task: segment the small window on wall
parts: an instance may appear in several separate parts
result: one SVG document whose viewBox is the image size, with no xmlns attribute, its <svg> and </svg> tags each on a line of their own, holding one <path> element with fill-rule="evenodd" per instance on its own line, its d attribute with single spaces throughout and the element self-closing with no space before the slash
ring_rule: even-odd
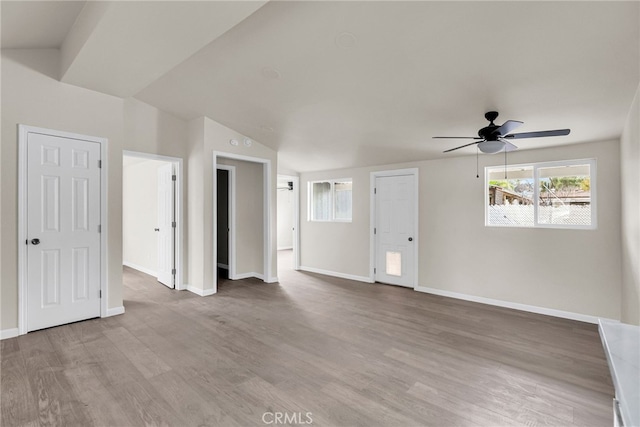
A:
<svg viewBox="0 0 640 427">
<path fill-rule="evenodd" d="M 485 169 L 487 195 L 486 226 L 563 228 L 578 229 L 594 229 L 597 225 L 596 217 L 595 160 L 586 160 L 568 161 L 511 166 L 506 169 L 502 167 L 489 167 Z"/>
<path fill-rule="evenodd" d="M 308 202 L 309 206 L 309 220 L 314 221 L 343 221 L 350 222 L 352 219 L 352 179 L 341 179 L 339 180 L 317 181 L 309 183 L 309 198 Z"/>
</svg>

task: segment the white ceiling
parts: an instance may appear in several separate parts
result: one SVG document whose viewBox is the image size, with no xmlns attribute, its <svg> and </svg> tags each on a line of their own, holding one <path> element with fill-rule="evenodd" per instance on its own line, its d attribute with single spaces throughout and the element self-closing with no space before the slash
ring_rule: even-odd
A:
<svg viewBox="0 0 640 427">
<path fill-rule="evenodd" d="M 1 27 L 1 48 L 56 48 L 61 45 L 79 13 L 84 6 L 85 1 L 11 1 L 1 0 L 2 23 Z"/>
<path fill-rule="evenodd" d="M 267 1 L 242 1 L 233 3 L 214 1 L 193 1 L 183 2 L 167 1 L 153 2 L 143 1 L 89 2 L 79 15 L 75 25 L 61 46 L 63 71 L 61 81 L 125 98 L 135 94 L 243 20 Z M 92 31 L 85 31 L 90 26 Z"/>
<path fill-rule="evenodd" d="M 141 100 L 186 119 L 205 115 L 277 150 L 282 168 L 303 171 L 380 164 L 476 153 L 472 147 L 446 155 L 441 152 L 466 141 L 431 140 L 436 135 L 472 136 L 487 123 L 482 114 L 496 108 L 501 114 L 496 123 L 509 119 L 525 121 L 519 132 L 571 127 L 571 136 L 517 141 L 521 149 L 618 138 L 640 79 L 640 2 L 297 2 L 262 2 L 235 13 L 235 3 L 215 2 L 215 10 L 199 12 L 199 18 L 169 20 L 160 3 L 146 2 L 149 13 L 140 15 L 140 5 L 120 3 L 117 12 L 90 34 L 98 43 L 87 45 L 77 60 L 87 62 L 78 70 L 89 70 L 100 61 L 100 53 L 123 49 L 141 59 L 134 72 L 120 64 L 120 71 L 146 77 L 132 85 L 129 78 L 118 79 L 86 71 L 78 76 L 83 86 L 116 94 L 133 94 Z M 209 12 L 214 30 L 201 37 L 171 36 L 171 46 L 159 45 L 160 35 L 148 36 L 150 29 L 172 24 L 171 34 L 204 29 Z M 159 67 L 145 55 L 145 46 L 171 57 Z M 171 14 L 183 7 L 186 13 L 189 2 L 175 2 Z M 5 47 L 5 8 L 3 0 L 2 33 Z M 224 9 L 230 18 L 213 20 Z M 10 34 L 14 44 L 23 38 Z M 130 43 L 122 39 L 122 25 Z"/>
</svg>

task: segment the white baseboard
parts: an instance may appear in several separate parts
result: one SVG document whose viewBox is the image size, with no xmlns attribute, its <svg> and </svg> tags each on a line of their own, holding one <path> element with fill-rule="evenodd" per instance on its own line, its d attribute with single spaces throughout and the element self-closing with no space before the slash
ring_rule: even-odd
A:
<svg viewBox="0 0 640 427">
<path fill-rule="evenodd" d="M 272 277 L 267 280 L 265 280 L 264 275 L 259 273 L 254 272 L 251 272 L 247 273 L 243 273 L 237 274 L 232 277 L 229 277 L 230 280 L 240 280 L 250 278 L 255 278 L 261 280 L 262 280 L 266 283 L 275 283 L 279 282 L 279 281 L 278 277 Z"/>
<path fill-rule="evenodd" d="M 139 265 L 125 261 L 123 261 L 123 265 L 134 269 L 157 278 L 158 275 L 157 272 Z"/>
<path fill-rule="evenodd" d="M 357 281 L 368 283 L 375 283 L 371 278 L 365 276 L 361 276 L 348 274 L 326 270 L 311 267 L 301 266 L 300 265 L 299 270 L 314 273 L 336 277 L 341 278 Z"/>
<path fill-rule="evenodd" d="M 599 317 L 577 313 L 542 307 L 487 298 L 432 288 L 419 286 L 414 290 L 421 292 L 484 304 L 501 307 L 550 316 L 596 324 L 598 325 Z M 605 319 L 610 320 L 617 321 L 612 319 Z"/>
<path fill-rule="evenodd" d="M 189 285 L 185 285 L 184 289 L 193 293 L 200 296 L 207 296 L 215 294 L 217 292 L 213 289 L 206 289 L 206 290 L 194 287 Z"/>
<path fill-rule="evenodd" d="M 118 306 L 120 307 L 108 308 L 107 307 L 107 311 L 104 317 L 109 317 L 117 315 L 124 314 L 125 313 L 125 309 L 124 306 Z"/>
<path fill-rule="evenodd" d="M 240 280 L 250 278 L 256 278 L 262 280 L 264 280 L 264 275 L 259 273 L 253 272 L 250 272 L 246 273 L 242 273 L 236 274 L 232 277 L 229 278 L 232 280 Z"/>
<path fill-rule="evenodd" d="M 8 329 L 0 330 L 0 340 L 8 339 L 11 338 L 19 336 L 19 329 L 17 328 L 10 328 L 12 329 Z"/>
<path fill-rule="evenodd" d="M 283 250 L 292 250 L 293 248 L 293 246 L 285 246 L 281 247 L 278 247 L 277 249 L 278 251 Z"/>
</svg>

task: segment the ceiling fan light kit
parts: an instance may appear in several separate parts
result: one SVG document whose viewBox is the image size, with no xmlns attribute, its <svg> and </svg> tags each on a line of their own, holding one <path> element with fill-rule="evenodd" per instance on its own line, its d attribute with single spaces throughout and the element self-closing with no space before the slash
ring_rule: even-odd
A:
<svg viewBox="0 0 640 427">
<path fill-rule="evenodd" d="M 486 154 L 494 154 L 500 152 L 504 147 L 504 143 L 501 141 L 484 141 L 480 143 L 479 142 L 478 147 L 480 151 Z"/>
</svg>

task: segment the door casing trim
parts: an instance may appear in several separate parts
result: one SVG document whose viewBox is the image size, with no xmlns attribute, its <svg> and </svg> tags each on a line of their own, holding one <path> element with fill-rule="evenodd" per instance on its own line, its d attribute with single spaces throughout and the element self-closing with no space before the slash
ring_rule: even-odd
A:
<svg viewBox="0 0 640 427">
<path fill-rule="evenodd" d="M 27 238 L 27 174 L 28 170 L 27 157 L 27 148 L 28 134 L 33 133 L 86 141 L 100 144 L 101 159 L 100 182 L 101 195 L 100 200 L 100 223 L 101 227 L 100 240 L 100 288 L 101 292 L 100 311 L 100 317 L 107 317 L 109 292 L 108 285 L 108 219 L 107 215 L 108 187 L 108 139 L 104 138 L 19 124 L 18 129 L 18 246 L 18 327 L 20 335 L 27 334 L 27 245 L 23 243 Z"/>
<path fill-rule="evenodd" d="M 414 249 L 413 253 L 414 259 L 414 279 L 411 287 L 415 290 L 418 286 L 419 264 L 419 205 L 419 168 L 408 168 L 403 169 L 375 171 L 370 173 L 370 233 L 369 278 L 373 284 L 375 280 L 374 268 L 376 267 L 376 259 L 375 236 L 374 230 L 376 217 L 375 212 L 375 182 L 377 177 L 405 176 L 409 175 L 414 177 Z"/>
<path fill-rule="evenodd" d="M 294 226 L 293 237 L 293 256 L 294 260 L 293 265 L 294 270 L 301 270 L 300 257 L 300 184 L 300 176 L 283 174 L 278 174 L 276 178 L 284 178 L 293 182 L 293 194 L 294 198 L 293 203 L 293 222 Z"/>
<path fill-rule="evenodd" d="M 212 232 L 212 257 L 213 265 L 217 265 L 217 189 L 215 183 L 215 174 L 218 164 L 218 158 L 225 158 L 261 164 L 263 169 L 263 245 L 263 275 L 262 280 L 266 283 L 273 283 L 278 281 L 277 277 L 272 276 L 272 252 L 271 213 L 272 204 L 271 200 L 272 194 L 272 167 L 270 159 L 236 154 L 227 152 L 217 151 L 213 151 L 213 174 L 214 178 L 213 183 Z M 213 274 L 211 286 L 213 293 L 217 293 L 217 274 Z M 204 291 L 210 291 L 209 288 Z"/>
<path fill-rule="evenodd" d="M 127 150 L 123 150 L 123 156 L 142 158 L 150 160 L 158 160 L 168 162 L 173 164 L 176 176 L 175 191 L 174 198 L 175 196 L 175 217 L 176 227 L 174 247 L 175 266 L 176 270 L 175 281 L 175 290 L 186 290 L 187 286 L 184 280 L 183 273 L 184 269 L 183 264 L 183 239 L 184 229 L 183 220 L 184 216 L 183 199 L 183 158 L 167 156 L 156 154 L 132 151 Z"/>
</svg>

